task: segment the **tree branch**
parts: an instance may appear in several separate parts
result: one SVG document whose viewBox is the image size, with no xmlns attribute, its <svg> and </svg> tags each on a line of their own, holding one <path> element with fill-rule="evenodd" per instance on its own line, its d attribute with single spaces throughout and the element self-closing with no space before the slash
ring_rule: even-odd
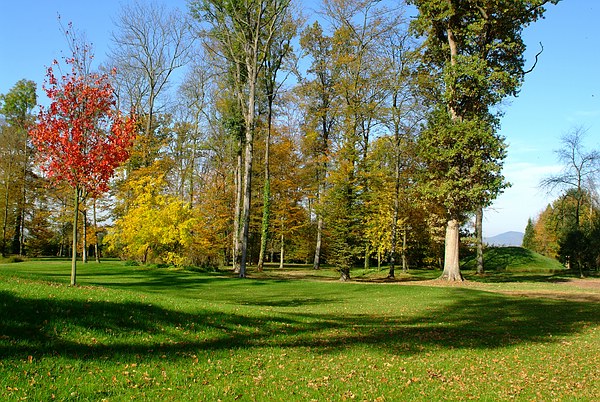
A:
<svg viewBox="0 0 600 402">
<path fill-rule="evenodd" d="M 524 72 L 524 76 L 525 75 L 532 72 L 535 68 L 538 62 L 538 57 L 542 54 L 544 49 L 542 43 L 543 42 L 539 42 L 541 49 L 535 56 L 535 61 L 532 67 L 528 70 Z"/>
</svg>

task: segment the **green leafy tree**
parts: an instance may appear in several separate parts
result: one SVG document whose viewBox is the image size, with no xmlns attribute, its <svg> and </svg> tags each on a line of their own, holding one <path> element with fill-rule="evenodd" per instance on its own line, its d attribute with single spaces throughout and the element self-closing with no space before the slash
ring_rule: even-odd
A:
<svg viewBox="0 0 600 402">
<path fill-rule="evenodd" d="M 534 226 L 533 222 L 531 218 L 529 218 L 528 221 L 524 234 L 522 242 L 522 247 L 523 247 L 530 250 L 535 250 L 536 246 L 535 245 L 535 233 Z"/>
<path fill-rule="evenodd" d="M 443 278 L 450 280 L 462 280 L 459 264 L 458 245 L 458 229 L 466 216 L 491 203 L 506 185 L 501 174 L 502 164 L 505 154 L 503 139 L 496 134 L 498 115 L 491 109 L 506 97 L 516 95 L 526 73 L 523 55 L 525 48 L 522 38 L 522 29 L 543 16 L 545 4 L 559 0 L 491 0 L 475 1 L 441 0 L 409 0 L 417 7 L 419 14 L 413 24 L 415 31 L 425 37 L 423 59 L 435 79 L 426 81 L 426 90 L 435 104 L 427 129 L 423 132 L 422 155 L 427 171 L 425 175 L 425 195 L 445 207 L 447 224 L 445 259 Z"/>
<path fill-rule="evenodd" d="M 35 118 L 32 112 L 37 102 L 35 82 L 23 79 L 17 82 L 8 93 L 0 96 L 0 112 L 4 117 L 5 122 L 2 126 L 2 143 L 0 147 L 2 151 L 3 189 L 3 220 L 2 255 L 6 253 L 6 246 L 10 204 L 11 198 L 15 206 L 13 240 L 12 252 L 16 254 L 24 254 L 25 219 L 28 200 L 28 190 L 32 186 L 28 179 L 31 175 L 31 162 L 33 153 L 29 144 L 28 131 L 34 124 Z"/>
</svg>

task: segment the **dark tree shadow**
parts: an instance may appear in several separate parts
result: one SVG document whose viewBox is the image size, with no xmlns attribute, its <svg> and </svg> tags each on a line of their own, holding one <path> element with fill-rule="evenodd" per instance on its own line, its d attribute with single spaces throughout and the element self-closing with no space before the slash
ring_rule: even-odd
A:
<svg viewBox="0 0 600 402">
<path fill-rule="evenodd" d="M 151 357 L 163 354 L 175 359 L 188 353 L 198 353 L 202 351 L 276 346 L 281 347 L 308 347 L 322 353 L 342 351 L 350 346 L 366 345 L 384 349 L 400 355 L 418 354 L 432 346 L 459 348 L 497 348 L 520 343 L 551 342 L 558 337 L 576 333 L 588 326 L 600 324 L 599 304 L 536 298 L 518 298 L 462 288 L 449 289 L 452 301 L 432 308 L 419 315 L 394 313 L 392 308 L 385 316 L 345 313 L 302 313 L 297 310 L 286 311 L 285 307 L 299 307 L 333 302 L 318 296 L 312 297 L 278 296 L 271 302 L 259 296 L 243 303 L 261 308 L 271 307 L 268 314 L 261 315 L 202 310 L 192 313 L 136 302 L 87 301 L 25 298 L 9 292 L 0 292 L 0 359 L 11 359 L 31 355 L 38 357 L 58 355 L 75 359 L 90 360 L 113 358 Z M 110 344 L 95 343 L 88 339 L 74 340 L 62 333 L 67 327 L 112 335 Z M 170 342 L 165 342 L 163 337 L 151 337 L 166 333 Z"/>
</svg>

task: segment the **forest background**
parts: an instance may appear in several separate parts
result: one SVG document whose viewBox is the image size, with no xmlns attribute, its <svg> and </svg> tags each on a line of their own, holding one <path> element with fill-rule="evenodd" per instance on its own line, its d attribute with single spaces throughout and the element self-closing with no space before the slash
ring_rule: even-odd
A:
<svg viewBox="0 0 600 402">
<path fill-rule="evenodd" d="M 131 259 L 186 263 L 215 263 L 226 258 L 231 240 L 228 231 L 232 199 L 231 191 L 233 163 L 231 150 L 235 147 L 221 137 L 228 127 L 222 123 L 224 102 L 213 102 L 212 94 L 222 93 L 205 55 L 190 53 L 186 64 L 172 73 L 157 105 L 157 117 L 146 144 L 140 143 L 126 170 L 146 169 L 148 174 L 122 177 L 140 177 L 121 184 L 121 195 L 115 191 L 102 218 L 111 225 L 131 213 L 131 194 L 144 201 L 135 222 L 129 222 L 129 232 L 136 237 L 125 241 L 127 229 L 122 225 L 116 249 Z M 509 230 L 522 230 L 529 217 L 535 217 L 557 194 L 547 195 L 538 189 L 540 179 L 561 169 L 551 151 L 561 146 L 557 138 L 577 124 L 594 131 L 600 117 L 598 80 L 592 79 L 597 35 L 593 30 L 594 3 L 567 1 L 549 9 L 546 20 L 539 21 L 525 30 L 525 41 L 529 46 L 526 58 L 531 65 L 542 41 L 544 50 L 534 71 L 528 75 L 518 98 L 509 100 L 499 107 L 506 113 L 501 120 L 500 136 L 506 136 L 509 146 L 504 173 L 511 185 L 485 213 L 484 230 L 490 235 Z M 22 78 L 33 79 L 39 92 L 46 66 L 65 55 L 67 45 L 55 16 L 60 13 L 62 21 L 71 21 L 94 46 L 97 65 L 107 67 L 118 60 L 118 46 L 111 38 L 111 33 L 118 37 L 124 26 L 116 26 L 122 13 L 117 3 L 108 2 L 99 9 L 92 5 L 71 2 L 33 5 L 25 2 L 9 6 L 13 9 L 3 14 L 2 53 L 0 93 L 6 94 Z M 306 103 L 294 88 L 301 85 L 302 79 L 281 69 L 278 79 L 288 75 L 275 106 L 272 153 L 275 173 L 273 211 L 268 248 L 271 260 L 284 249 L 285 257 L 291 261 L 307 262 L 312 259 L 317 221 L 314 200 L 318 185 L 306 178 L 310 163 L 318 159 L 308 154 Z M 21 196 L 14 197 L 10 216 L 5 216 L 6 237 L 22 249 L 27 232 L 29 253 L 68 253 L 68 220 L 59 212 L 68 209 L 68 201 L 59 194 L 41 198 L 33 190 L 19 206 Z M 408 237 L 412 263 L 434 263 L 440 256 L 440 225 L 418 211 L 406 215 L 401 223 L 411 231 Z M 390 173 L 385 171 L 385 132 L 375 133 L 367 141 L 381 170 L 371 169 L 371 179 L 381 180 L 377 199 L 384 201 Z M 374 258 L 390 254 L 391 233 L 376 233 L 382 222 L 361 222 L 364 237 L 372 238 L 366 252 Z M 259 156 L 255 174 L 251 247 L 254 260 L 258 254 L 261 219 L 261 161 Z M 303 2 L 305 21 L 298 34 L 319 19 L 327 36 L 335 25 L 318 13 L 320 4 Z M 303 57 L 298 35 L 290 41 L 299 59 L 300 77 L 309 78 L 310 57 Z M 203 104 L 194 118 L 190 117 L 190 99 L 185 102 L 185 91 L 200 91 L 205 98 L 195 98 Z M 400 16 L 403 22 L 395 25 L 400 36 L 407 32 L 406 25 L 416 11 L 407 7 Z M 143 208 L 151 206 L 164 211 L 166 221 L 144 217 Z M 414 49 L 419 42 L 411 38 L 402 44 L 405 52 Z M 186 209 L 195 206 L 206 216 L 187 215 Z M 143 240 L 141 222 L 154 223 Z M 264 152 L 264 138 L 257 140 L 257 156 Z M 89 244 L 96 243 L 94 228 Z M 188 9 L 183 3 L 178 5 L 184 12 Z M 39 188 L 28 182 L 27 189 Z M 169 221 L 173 216 L 181 216 L 177 221 Z M 325 239 L 324 250 L 331 246 Z M 39 104 L 46 101 L 39 95 Z M 221 181 L 214 180 L 220 173 Z"/>
</svg>

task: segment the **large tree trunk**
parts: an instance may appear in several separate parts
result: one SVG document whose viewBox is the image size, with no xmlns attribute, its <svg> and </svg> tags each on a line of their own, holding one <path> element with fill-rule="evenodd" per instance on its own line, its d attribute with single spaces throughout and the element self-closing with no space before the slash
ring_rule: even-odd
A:
<svg viewBox="0 0 600 402">
<path fill-rule="evenodd" d="M 240 251 L 241 255 L 239 271 L 239 277 L 244 278 L 246 275 L 247 253 L 250 217 L 251 189 L 252 167 L 253 148 L 252 139 L 247 138 L 245 146 L 244 165 L 243 205 L 241 213 L 242 213 L 242 220 L 241 225 L 242 227 L 240 241 Z"/>
<path fill-rule="evenodd" d="M 476 256 L 477 264 L 477 274 L 483 274 L 484 272 L 483 242 L 482 228 L 483 212 L 483 207 L 478 207 L 476 214 L 476 223 L 475 228 L 476 234 L 476 238 L 477 258 Z"/>
<path fill-rule="evenodd" d="M 450 219 L 447 224 L 445 243 L 445 250 L 444 269 L 441 278 L 449 281 L 464 281 L 460 271 L 459 260 L 459 222 L 455 219 Z"/>
<path fill-rule="evenodd" d="M 270 163 L 269 159 L 270 155 L 270 143 L 272 120 L 272 100 L 270 96 L 269 101 L 267 119 L 267 133 L 265 143 L 264 178 L 263 201 L 263 211 L 261 237 L 259 260 L 257 266 L 257 271 L 262 271 L 263 268 L 269 234 L 270 211 L 271 203 L 270 174 Z"/>
<path fill-rule="evenodd" d="M 233 225 L 234 231 L 232 238 L 233 243 L 232 256 L 233 269 L 235 273 L 239 273 L 240 267 L 240 242 L 241 224 L 242 190 L 243 190 L 242 181 L 242 164 L 243 160 L 242 155 L 242 141 L 240 140 L 238 144 L 237 158 L 237 162 L 235 174 L 235 185 L 236 191 L 235 196 L 234 219 Z"/>
<path fill-rule="evenodd" d="M 73 232 L 72 255 L 71 280 L 71 286 L 76 286 L 76 276 L 77 254 L 77 233 L 79 209 L 79 196 L 80 194 L 78 185 L 75 188 L 74 204 L 73 223 Z"/>
<path fill-rule="evenodd" d="M 246 269 L 250 216 L 251 202 L 251 184 L 252 176 L 253 148 L 255 116 L 255 102 L 256 82 L 251 80 L 248 90 L 248 107 L 245 120 L 246 124 L 246 130 L 244 162 L 243 204 L 242 211 L 242 229 L 240 241 L 241 249 L 241 257 L 239 275 L 240 279 L 246 277 Z M 256 79 L 257 74 L 252 74 L 253 70 L 249 68 L 248 75 Z M 256 66 L 256 59 L 253 65 Z M 246 63 L 249 67 L 252 64 Z"/>
</svg>

